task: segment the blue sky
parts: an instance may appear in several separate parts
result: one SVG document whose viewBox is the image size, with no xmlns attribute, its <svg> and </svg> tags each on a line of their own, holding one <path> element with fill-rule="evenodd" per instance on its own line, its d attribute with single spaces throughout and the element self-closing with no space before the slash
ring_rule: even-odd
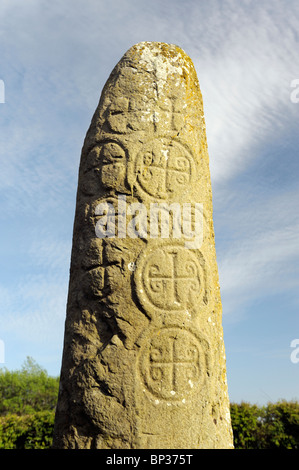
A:
<svg viewBox="0 0 299 470">
<path fill-rule="evenodd" d="M 299 103 L 291 101 L 292 81 L 299 78 L 299 5 L 297 1 L 233 0 L 116 0 L 112 2 L 91 0 L 0 0 L 0 78 L 5 86 L 5 103 L 0 102 L 0 253 L 1 261 L 0 284 L 0 339 L 5 350 L 4 367 L 15 369 L 20 367 L 27 356 L 31 356 L 52 375 L 58 375 L 60 370 L 79 159 L 84 138 L 104 84 L 115 64 L 132 45 L 141 41 L 162 41 L 179 45 L 194 61 L 203 95 L 212 180 L 216 247 L 223 307 L 223 322 L 227 361 L 229 396 L 235 403 L 243 400 L 260 404 L 281 399 L 299 399 L 299 364 L 291 361 L 291 342 L 299 337 L 299 158 Z"/>
</svg>

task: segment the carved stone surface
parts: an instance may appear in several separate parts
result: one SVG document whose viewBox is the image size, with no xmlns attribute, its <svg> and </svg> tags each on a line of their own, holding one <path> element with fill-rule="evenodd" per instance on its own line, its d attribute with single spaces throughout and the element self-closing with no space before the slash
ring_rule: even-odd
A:
<svg viewBox="0 0 299 470">
<path fill-rule="evenodd" d="M 181 327 L 167 327 L 165 328 L 157 329 L 142 350 L 140 362 L 140 370 L 145 386 L 152 395 L 162 400 L 181 402 L 185 404 L 187 398 L 191 392 L 196 392 L 205 380 L 207 373 L 208 361 L 206 361 L 207 350 L 209 347 L 207 341 L 202 341 L 186 329 Z"/>
<path fill-rule="evenodd" d="M 149 248 L 142 253 L 138 260 L 138 267 L 136 271 L 135 278 L 136 292 L 140 302 L 144 307 L 148 314 L 154 316 L 162 311 L 170 313 L 178 311 L 197 312 L 200 305 L 200 301 L 205 293 L 205 266 L 201 266 L 203 259 L 200 253 L 193 250 L 189 250 L 183 245 L 179 245 L 175 243 L 164 244 L 155 249 Z"/>
<path fill-rule="evenodd" d="M 133 46 L 114 68 L 104 88 L 83 145 L 79 174 L 65 333 L 58 404 L 56 414 L 53 446 L 57 448 L 100 448 L 104 449 L 139 448 L 231 448 L 233 444 L 226 379 L 225 355 L 222 328 L 220 293 L 214 241 L 211 186 L 202 99 L 193 63 L 183 50 L 174 45 L 145 42 Z"/>
</svg>

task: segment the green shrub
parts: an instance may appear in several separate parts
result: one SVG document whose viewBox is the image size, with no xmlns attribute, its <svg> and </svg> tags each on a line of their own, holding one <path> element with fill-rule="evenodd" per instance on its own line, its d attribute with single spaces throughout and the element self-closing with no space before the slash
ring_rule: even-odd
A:
<svg viewBox="0 0 299 470">
<path fill-rule="evenodd" d="M 257 437 L 257 431 L 260 425 L 260 410 L 256 405 L 252 405 L 243 401 L 241 404 L 232 403 L 230 407 L 232 425 L 234 437 L 234 444 L 235 448 L 240 449 L 251 449 L 258 448 Z"/>
<path fill-rule="evenodd" d="M 51 447 L 55 415 L 54 411 L 43 411 L 21 416 L 11 414 L 0 418 L 0 449 L 46 449 Z"/>
<path fill-rule="evenodd" d="M 288 402 L 286 401 L 281 401 L 275 404 L 269 403 L 265 409 L 260 438 L 264 448 L 271 449 L 299 449 L 299 403 L 295 401 Z"/>
<path fill-rule="evenodd" d="M 299 403 L 295 401 L 288 402 L 286 401 L 280 401 L 275 404 L 269 402 L 267 406 L 260 407 L 243 402 L 240 404 L 231 404 L 231 416 L 234 439 L 234 444 L 236 449 L 299 449 Z"/>
<path fill-rule="evenodd" d="M 18 414 L 30 414 L 39 411 L 54 410 L 56 406 L 59 384 L 59 378 L 48 376 L 47 372 L 40 367 L 34 360 L 28 357 L 21 369 L 22 370 L 10 371 L 6 369 L 0 369 L 0 415 L 5 415 L 9 413 Z"/>
</svg>

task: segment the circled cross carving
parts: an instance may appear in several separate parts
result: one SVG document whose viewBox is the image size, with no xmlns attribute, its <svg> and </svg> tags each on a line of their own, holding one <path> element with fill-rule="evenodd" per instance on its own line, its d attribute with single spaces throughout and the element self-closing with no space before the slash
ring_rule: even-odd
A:
<svg viewBox="0 0 299 470">
<path fill-rule="evenodd" d="M 183 400 L 203 382 L 206 372 L 206 368 L 205 353 L 197 337 L 187 329 L 181 329 L 177 327 L 166 327 L 156 331 L 149 339 L 141 352 L 140 363 L 140 369 L 143 380 L 146 387 L 154 396 L 166 400 Z"/>
<path fill-rule="evenodd" d="M 159 199 L 164 199 L 172 195 L 176 195 L 186 189 L 192 183 L 195 171 L 195 167 L 192 155 L 186 147 L 173 139 L 165 138 L 165 137 L 150 141 L 144 146 L 137 156 L 135 167 L 135 173 L 137 176 L 137 187 L 149 196 Z"/>
<path fill-rule="evenodd" d="M 172 312 L 196 308 L 203 296 L 205 291 L 205 277 L 204 270 L 200 262 L 199 254 L 187 249 L 183 246 L 174 244 L 170 244 L 153 250 L 148 250 L 142 254 L 137 263 L 137 268 L 135 274 L 136 292 L 140 302 L 148 313 L 156 310 Z"/>
</svg>

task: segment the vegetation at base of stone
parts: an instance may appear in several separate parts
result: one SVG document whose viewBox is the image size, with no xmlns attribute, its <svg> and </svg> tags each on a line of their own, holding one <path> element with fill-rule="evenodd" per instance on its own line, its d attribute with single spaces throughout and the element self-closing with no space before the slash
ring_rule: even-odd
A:
<svg viewBox="0 0 299 470">
<path fill-rule="evenodd" d="M 10 372 L 5 369 L 0 369 L 0 449 L 46 449 L 51 447 L 55 412 L 55 408 L 57 401 L 59 382 L 58 378 L 50 377 L 32 358 L 28 358 L 20 370 Z M 242 402 L 241 404 L 231 403 L 231 417 L 234 436 L 234 444 L 236 449 L 299 449 L 299 402 L 295 401 L 288 402 L 283 400 L 276 403 L 269 403 L 265 406 L 260 407 L 254 404 Z"/>
</svg>

